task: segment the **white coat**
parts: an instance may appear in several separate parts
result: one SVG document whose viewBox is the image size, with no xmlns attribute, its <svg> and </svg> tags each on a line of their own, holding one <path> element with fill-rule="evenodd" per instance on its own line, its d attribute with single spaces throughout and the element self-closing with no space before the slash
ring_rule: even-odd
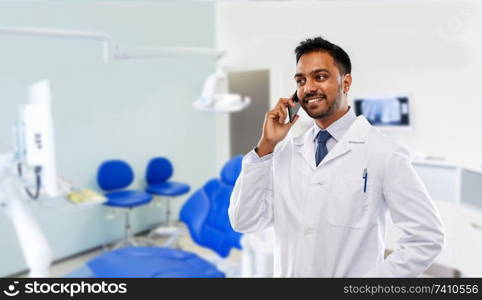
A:
<svg viewBox="0 0 482 300">
<path fill-rule="evenodd" d="M 359 116 L 344 135 L 328 153 L 319 166 L 315 166 L 315 156 L 312 135 L 308 130 L 305 134 L 295 138 L 287 138 L 277 145 L 273 153 L 260 159 L 253 150 L 244 157 L 241 172 L 231 196 L 229 211 L 230 220 L 234 230 L 245 233 L 258 231 L 273 226 L 275 234 L 274 273 L 276 277 L 411 277 L 418 276 L 426 270 L 443 247 L 445 237 L 439 213 L 421 180 L 411 164 L 408 151 L 392 139 L 379 132 L 363 116 Z M 391 214 L 394 223 L 403 233 L 396 250 L 384 260 L 384 244 L 385 222 L 387 211 Z M 366 189 L 364 185 L 363 173 L 366 168 L 368 175 Z"/>
</svg>

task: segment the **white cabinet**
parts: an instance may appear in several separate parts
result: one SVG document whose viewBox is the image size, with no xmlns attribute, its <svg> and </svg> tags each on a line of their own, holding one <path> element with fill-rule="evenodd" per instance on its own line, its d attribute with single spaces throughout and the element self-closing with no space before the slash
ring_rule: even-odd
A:
<svg viewBox="0 0 482 300">
<path fill-rule="evenodd" d="M 456 209 L 455 226 L 454 234 L 455 232 L 455 265 L 461 272 L 463 277 L 482 277 L 482 214 L 478 209 L 462 204 Z"/>
<path fill-rule="evenodd" d="M 482 277 L 482 171 L 455 165 L 436 162 L 419 162 L 412 163 L 422 179 L 440 212 L 446 235 L 446 243 L 440 255 L 436 258 L 434 263 L 446 267 L 459 271 L 462 277 Z M 390 218 L 387 218 L 386 237 L 386 248 L 392 251 L 396 249 L 398 239 L 401 235 L 401 231 L 395 227 Z"/>
</svg>

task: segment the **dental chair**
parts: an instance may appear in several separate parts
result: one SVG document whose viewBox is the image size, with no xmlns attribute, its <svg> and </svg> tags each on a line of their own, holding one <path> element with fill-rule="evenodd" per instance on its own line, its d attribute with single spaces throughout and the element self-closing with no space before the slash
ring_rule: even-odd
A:
<svg viewBox="0 0 482 300">
<path fill-rule="evenodd" d="M 184 250 L 167 247 L 127 247 L 105 253 L 91 260 L 82 268 L 66 276 L 69 277 L 187 277 L 191 278 L 202 277 L 226 277 L 226 274 L 213 263 L 193 253 Z M 230 197 L 236 180 L 241 170 L 241 164 L 242 156 L 236 156 L 228 161 L 224 166 L 220 174 L 220 178 L 211 179 L 201 188 L 188 198 L 181 208 L 180 219 L 187 227 L 190 235 L 195 243 L 203 247 L 210 249 L 222 258 L 226 258 L 233 248 L 241 249 L 240 239 L 242 235 L 234 231 L 229 223 L 228 210 Z"/>
</svg>

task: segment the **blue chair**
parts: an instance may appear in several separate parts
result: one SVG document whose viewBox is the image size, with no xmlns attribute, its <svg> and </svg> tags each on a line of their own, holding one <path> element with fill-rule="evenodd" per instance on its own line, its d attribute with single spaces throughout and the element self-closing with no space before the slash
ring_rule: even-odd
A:
<svg viewBox="0 0 482 300">
<path fill-rule="evenodd" d="M 179 232 L 179 228 L 172 227 L 170 222 L 171 216 L 171 198 L 183 195 L 190 191 L 190 186 L 184 183 L 172 181 L 168 180 L 173 176 L 173 167 L 171 162 L 165 157 L 155 157 L 150 160 L 147 165 L 145 177 L 147 185 L 145 191 L 155 196 L 159 196 L 165 198 L 166 203 L 165 216 L 165 223 L 161 226 L 150 232 L 150 236 L 157 234 L 171 236 L 171 238 L 166 241 L 165 246 L 170 245 L 176 238 Z"/>
<path fill-rule="evenodd" d="M 132 233 L 130 221 L 130 213 L 133 208 L 149 203 L 152 199 L 151 195 L 143 191 L 133 190 L 125 190 L 134 180 L 134 174 L 132 169 L 126 161 L 118 160 L 109 160 L 104 162 L 99 166 L 97 174 L 97 183 L 102 190 L 106 191 L 104 195 L 109 199 L 103 204 L 110 207 L 120 208 L 125 210 L 125 222 L 124 237 L 114 248 L 120 247 L 124 245 L 132 245 L 137 246 L 140 239 L 134 239 Z"/>
<path fill-rule="evenodd" d="M 214 264 L 192 253 L 183 250 L 166 247 L 128 247 L 105 253 L 91 260 L 81 269 L 71 273 L 69 277 L 200 277 L 225 277 L 224 273 L 219 270 Z M 227 257 L 233 248 L 241 249 L 240 239 L 242 235 L 233 231 L 229 221 L 228 209 L 231 192 L 241 169 L 241 156 L 237 156 L 228 161 L 223 168 L 219 179 L 211 179 L 201 188 L 188 198 L 181 209 L 180 218 L 188 227 L 190 235 L 197 244 L 212 250 L 222 257 Z"/>
</svg>

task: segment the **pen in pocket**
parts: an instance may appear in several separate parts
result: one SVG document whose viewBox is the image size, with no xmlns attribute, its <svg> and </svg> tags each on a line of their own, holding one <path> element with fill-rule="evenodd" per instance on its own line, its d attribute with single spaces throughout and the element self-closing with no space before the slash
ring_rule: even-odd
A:
<svg viewBox="0 0 482 300">
<path fill-rule="evenodd" d="M 367 170 L 367 168 L 365 168 L 363 173 L 364 185 L 364 193 L 366 193 L 367 179 L 368 175 Z"/>
</svg>

